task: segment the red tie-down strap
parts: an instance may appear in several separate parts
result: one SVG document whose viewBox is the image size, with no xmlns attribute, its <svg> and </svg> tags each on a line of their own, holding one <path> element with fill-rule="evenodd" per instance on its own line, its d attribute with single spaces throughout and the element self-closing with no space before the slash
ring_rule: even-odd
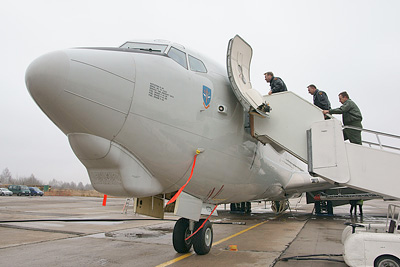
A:
<svg viewBox="0 0 400 267">
<path fill-rule="evenodd" d="M 196 152 L 196 155 L 194 157 L 193 163 L 190 176 L 186 183 L 182 186 L 174 196 L 170 199 L 166 205 L 168 205 L 174 202 L 175 202 L 175 201 L 178 197 L 189 182 L 191 179 L 194 171 L 197 155 L 200 154 Z"/>
<path fill-rule="evenodd" d="M 190 237 L 185 238 L 185 242 L 186 241 L 196 234 L 202 227 L 203 229 L 203 227 L 213 213 L 217 207 L 218 205 L 216 204 L 214 208 L 210 214 L 200 227 L 193 233 L 189 236 Z"/>
<path fill-rule="evenodd" d="M 178 191 L 168 202 L 166 205 L 168 205 L 176 201 L 176 200 L 184 189 L 191 179 L 193 175 L 194 170 L 197 157 L 197 155 L 201 153 L 203 151 L 198 150 L 197 149 L 196 154 L 194 157 L 193 163 L 190 176 L 187 181 Z M 184 240 L 187 240 L 196 234 L 205 224 L 213 213 L 217 207 L 219 205 L 216 205 L 210 214 L 200 227 L 192 234 Z"/>
</svg>

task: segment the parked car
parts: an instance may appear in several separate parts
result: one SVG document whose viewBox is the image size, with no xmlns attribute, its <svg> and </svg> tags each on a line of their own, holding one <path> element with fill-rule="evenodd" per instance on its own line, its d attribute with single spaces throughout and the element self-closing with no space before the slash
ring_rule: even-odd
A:
<svg viewBox="0 0 400 267">
<path fill-rule="evenodd" d="M 31 194 L 31 193 L 28 187 L 24 185 L 11 185 L 7 188 L 15 194 L 19 196 L 23 195 L 30 196 Z"/>
<path fill-rule="evenodd" d="M 30 193 L 31 191 L 31 196 L 36 196 L 38 195 L 43 196 L 44 193 L 39 188 L 35 187 L 29 187 Z"/>
<path fill-rule="evenodd" d="M 13 194 L 14 193 L 6 188 L 0 188 L 0 195 L 5 196 L 12 196 Z"/>
</svg>

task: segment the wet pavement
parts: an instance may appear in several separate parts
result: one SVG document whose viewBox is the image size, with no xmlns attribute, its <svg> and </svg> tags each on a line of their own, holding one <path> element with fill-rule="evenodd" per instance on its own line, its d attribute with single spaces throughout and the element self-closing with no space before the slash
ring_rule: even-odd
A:
<svg viewBox="0 0 400 267">
<path fill-rule="evenodd" d="M 9 223 L 0 223 L 0 259 L 12 259 L 12 266 L 41 266 L 45 265 L 60 266 L 235 266 L 346 266 L 343 261 L 340 239 L 346 221 L 369 222 L 373 223 L 385 221 L 388 202 L 378 200 L 364 201 L 364 216 L 352 217 L 348 215 L 349 205 L 334 208 L 335 216 L 312 216 L 313 205 L 306 205 L 303 198 L 291 200 L 291 209 L 280 215 L 273 214 L 268 203 L 252 203 L 252 215 L 232 214 L 225 210 L 222 204 L 218 209 L 219 217 L 212 217 L 214 235 L 213 246 L 209 254 L 200 256 L 193 253 L 181 254 L 175 252 L 172 245 L 172 231 L 177 217 L 169 213 L 164 217 L 168 220 L 159 220 L 133 214 L 133 209 L 130 205 L 127 215 L 121 212 L 126 199 L 108 198 L 107 205 L 103 207 L 101 198 L 79 197 L 13 197 L 0 197 L 0 209 L 1 221 L 14 221 Z M 111 219 L 131 219 L 128 221 L 106 221 Z M 2 260 L 0 266 L 11 266 Z M 78 221 L 91 218 L 98 221 Z M 50 220 L 79 220 L 77 221 L 52 221 Z M 28 222 L 15 222 L 20 220 L 32 220 Z M 238 251 L 231 251 L 233 245 Z M 231 224 L 240 222 L 246 224 Z"/>
</svg>

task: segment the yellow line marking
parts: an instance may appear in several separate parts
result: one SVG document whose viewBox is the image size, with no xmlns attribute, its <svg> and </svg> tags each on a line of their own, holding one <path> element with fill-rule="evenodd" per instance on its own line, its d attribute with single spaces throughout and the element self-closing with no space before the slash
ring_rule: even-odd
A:
<svg viewBox="0 0 400 267">
<path fill-rule="evenodd" d="M 156 266 L 157 267 L 165 267 L 177 262 L 191 256 L 195 254 L 194 252 L 190 252 L 192 253 L 188 253 L 181 256 L 172 260 L 168 261 Z"/>
<path fill-rule="evenodd" d="M 213 243 L 213 245 L 217 245 L 226 241 L 241 234 L 246 232 L 267 222 L 269 221 L 265 221 L 260 223 L 243 230 L 237 233 L 225 238 L 220 240 L 217 242 Z"/>
<path fill-rule="evenodd" d="M 267 222 L 269 222 L 269 220 L 262 222 L 243 230 L 237 233 L 213 243 L 213 245 L 217 245 L 226 241 L 230 239 L 246 232 Z M 192 253 L 188 253 L 169 261 L 163 263 L 156 266 L 154 267 L 165 267 L 182 260 L 191 256 L 195 254 L 194 252 L 190 252 Z M 278 218 L 284 214 L 282 213 L 279 215 L 274 217 L 273 220 L 277 219 Z"/>
</svg>

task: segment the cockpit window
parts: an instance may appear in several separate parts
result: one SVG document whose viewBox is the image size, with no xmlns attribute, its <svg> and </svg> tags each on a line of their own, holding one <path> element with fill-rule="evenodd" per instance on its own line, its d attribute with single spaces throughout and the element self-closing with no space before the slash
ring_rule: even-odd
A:
<svg viewBox="0 0 400 267">
<path fill-rule="evenodd" d="M 173 47 L 172 46 L 168 53 L 169 54 L 167 55 L 175 61 L 182 66 L 187 69 L 187 67 L 186 54 L 183 52 Z"/>
<path fill-rule="evenodd" d="M 169 46 L 160 44 L 144 43 L 132 42 L 128 42 L 124 44 L 119 48 L 125 48 L 130 49 L 143 51 L 150 52 L 157 52 L 164 53 L 166 49 Z"/>
<path fill-rule="evenodd" d="M 206 73 L 207 71 L 207 70 L 203 62 L 200 60 L 190 55 L 187 57 L 189 58 L 190 70 L 198 72 Z"/>
</svg>

